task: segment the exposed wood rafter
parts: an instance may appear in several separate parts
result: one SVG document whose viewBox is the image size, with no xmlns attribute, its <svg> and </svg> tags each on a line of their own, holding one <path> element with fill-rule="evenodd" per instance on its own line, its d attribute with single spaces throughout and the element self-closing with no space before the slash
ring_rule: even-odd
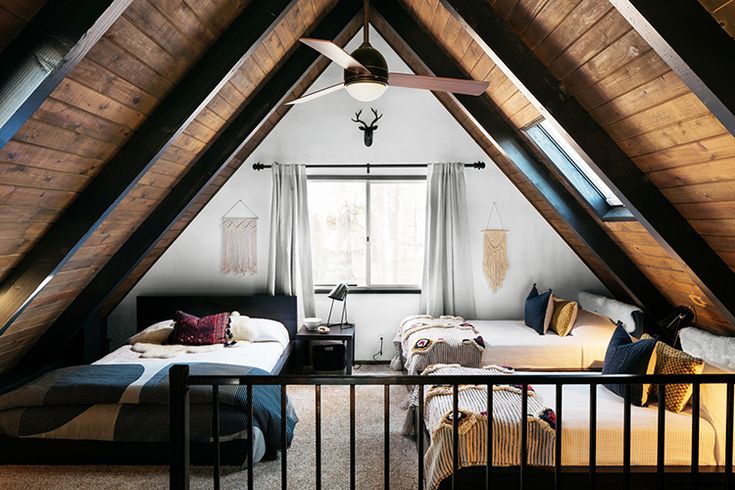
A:
<svg viewBox="0 0 735 490">
<path fill-rule="evenodd" d="M 300 82 L 320 56 L 313 50 L 300 44 L 286 55 L 278 66 L 242 105 L 238 114 L 215 139 L 170 192 L 40 339 L 24 358 L 19 369 L 31 368 L 61 352 L 80 329 L 84 321 L 95 313 L 102 303 L 131 272 L 204 189 L 208 186 L 240 151 L 272 113 L 280 108 L 284 101 Z M 311 36 L 326 39 L 336 39 L 359 14 L 360 3 L 351 2 L 340 2 L 321 20 L 311 32 Z"/>
<path fill-rule="evenodd" d="M 87 53 L 133 0 L 91 0 L 87 1 L 48 1 L 26 27 L 0 55 L 0 149 L 6 144 L 66 76 Z"/>
<path fill-rule="evenodd" d="M 143 124 L 51 227 L 42 239 L 11 272 L 0 287 L 0 334 L 2 334 L 74 253 L 81 246 L 189 124 L 219 91 L 235 71 L 256 48 L 286 13 L 295 0 L 253 0 L 191 69 Z M 82 5 L 88 2 L 62 2 Z"/>
<path fill-rule="evenodd" d="M 440 0 L 473 38 L 545 117 L 556 123 L 584 153 L 588 154 L 597 173 L 612 189 L 636 218 L 665 250 L 688 267 L 694 280 L 731 323 L 735 324 L 735 273 L 695 230 L 632 160 L 536 57 L 488 3 L 469 0 Z M 664 16 L 669 8 L 661 9 L 660 3 L 657 8 Z M 732 89 L 727 93 L 732 97 Z"/>
<path fill-rule="evenodd" d="M 589 213 L 551 173 L 545 165 L 533 156 L 520 140 L 511 124 L 503 118 L 488 95 L 476 97 L 456 95 L 454 97 L 474 123 L 493 140 L 498 148 L 535 186 L 557 213 L 566 220 L 584 242 L 608 268 L 624 289 L 635 301 L 655 315 L 659 315 L 670 309 L 670 304 Z M 387 40 L 396 37 L 402 40 L 424 64 L 424 72 L 438 76 L 466 78 L 467 74 L 460 69 L 457 63 L 397 2 L 386 0 L 374 0 L 371 5 L 395 32 L 396 36 L 383 35 Z M 400 52 L 400 47 L 393 47 Z"/>
<path fill-rule="evenodd" d="M 697 1 L 671 1 L 664 4 L 656 0 L 610 0 L 620 13 L 697 96 L 712 113 L 731 133 L 735 136 L 735 92 L 732 87 L 735 76 L 735 40 L 720 26 L 712 15 Z"/>
</svg>

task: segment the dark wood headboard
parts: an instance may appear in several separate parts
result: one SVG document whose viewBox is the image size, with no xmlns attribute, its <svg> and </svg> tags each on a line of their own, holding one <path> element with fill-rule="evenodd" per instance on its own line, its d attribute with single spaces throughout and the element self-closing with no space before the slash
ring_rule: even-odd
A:
<svg viewBox="0 0 735 490">
<path fill-rule="evenodd" d="M 297 298 L 293 296 L 284 296 L 255 295 L 251 296 L 137 296 L 137 330 L 139 331 L 154 323 L 173 318 L 175 311 L 180 310 L 194 315 L 201 316 L 223 312 L 237 311 L 244 315 L 252 317 L 273 319 L 283 323 L 287 329 L 291 340 L 295 339 L 297 328 Z"/>
</svg>

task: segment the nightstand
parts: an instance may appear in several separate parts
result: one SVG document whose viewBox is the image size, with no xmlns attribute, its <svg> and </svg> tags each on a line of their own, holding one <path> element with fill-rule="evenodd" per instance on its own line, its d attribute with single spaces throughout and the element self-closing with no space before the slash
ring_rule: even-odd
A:
<svg viewBox="0 0 735 490">
<path fill-rule="evenodd" d="M 346 374 L 351 375 L 354 358 L 354 326 L 342 329 L 338 327 L 331 327 L 330 332 L 326 333 L 321 333 L 314 331 L 308 331 L 303 325 L 297 333 L 296 338 L 298 345 L 298 358 L 299 366 L 302 372 L 310 350 L 311 341 L 317 341 L 332 340 L 341 341 L 345 346 L 345 354 Z"/>
</svg>

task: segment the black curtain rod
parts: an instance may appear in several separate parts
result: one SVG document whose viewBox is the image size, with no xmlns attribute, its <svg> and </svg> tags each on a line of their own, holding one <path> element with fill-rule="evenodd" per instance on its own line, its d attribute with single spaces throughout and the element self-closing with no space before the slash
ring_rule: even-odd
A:
<svg viewBox="0 0 735 490">
<path fill-rule="evenodd" d="M 368 173 L 370 173 L 370 169 L 377 168 L 424 168 L 430 164 L 375 164 L 365 163 L 367 164 L 307 164 L 306 168 L 366 168 Z M 472 163 L 465 163 L 464 167 L 468 168 L 483 169 L 486 167 L 485 162 L 479 161 Z M 258 171 L 272 167 L 272 165 L 258 162 L 253 164 L 252 168 Z"/>
</svg>

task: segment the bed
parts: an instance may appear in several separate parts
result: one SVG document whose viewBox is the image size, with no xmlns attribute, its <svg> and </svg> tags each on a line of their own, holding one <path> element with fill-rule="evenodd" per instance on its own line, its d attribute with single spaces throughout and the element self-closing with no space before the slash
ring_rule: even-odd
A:
<svg viewBox="0 0 735 490">
<path fill-rule="evenodd" d="M 587 468 L 589 463 L 589 385 L 568 385 L 563 387 L 562 464 L 570 479 L 579 478 L 582 485 L 588 484 Z M 623 400 L 603 386 L 597 386 L 597 423 L 596 460 L 599 474 L 613 475 L 612 480 L 619 486 L 620 467 L 623 463 Z M 657 403 L 652 403 L 646 407 L 631 406 L 631 463 L 639 478 L 651 477 L 657 461 Z M 680 413 L 666 412 L 665 453 L 664 461 L 667 473 L 688 472 L 691 459 L 692 412 L 690 406 Z M 699 466 L 701 472 L 722 471 L 725 428 L 721 420 L 708 416 L 707 410 L 703 409 L 700 424 Z M 445 453 L 449 453 L 452 439 L 442 435 L 442 414 L 451 410 L 451 395 L 427 398 L 424 414 L 424 447 L 428 456 L 425 466 L 430 469 L 429 459 L 440 449 L 431 449 L 432 440 L 444 448 Z M 504 433 L 518 434 L 518 430 L 510 427 L 503 419 L 498 398 L 503 394 L 496 384 L 494 394 L 495 406 L 493 426 L 494 430 L 494 460 L 497 467 L 493 469 L 500 481 L 518 481 L 517 464 L 505 465 L 497 459 L 510 446 L 514 455 L 516 447 L 502 439 Z M 553 441 L 534 441 L 529 421 L 529 464 L 534 460 L 533 448 L 545 446 L 552 451 L 542 465 L 547 467 L 545 471 L 535 467 L 530 472 L 538 481 L 550 483 L 553 478 Z M 485 484 L 485 466 L 472 466 L 460 469 L 456 476 L 458 489 Z M 476 394 L 460 393 L 459 409 L 479 410 L 477 404 L 484 408 L 487 395 L 485 386 L 470 389 Z M 543 406 L 556 409 L 555 386 L 534 384 L 531 389 L 541 398 Z M 714 385 L 702 385 L 702 407 L 708 402 L 708 389 L 725 389 Z M 427 480 L 427 488 L 451 488 L 451 477 L 433 485 Z M 529 420 L 534 406 L 529 402 Z M 521 409 L 517 405 L 513 414 L 519 414 Z M 485 461 L 487 453 L 483 453 L 479 461 Z M 457 374 L 461 373 L 438 372 L 435 374 Z M 443 429 L 451 430 L 446 424 Z M 473 441 L 471 433 L 467 437 Z"/>
<path fill-rule="evenodd" d="M 172 318 L 177 309 L 199 316 L 222 312 L 238 311 L 253 318 L 267 318 L 282 325 L 284 341 L 275 342 L 238 342 L 232 346 L 216 345 L 203 352 L 179 354 L 173 357 L 144 359 L 129 345 L 122 346 L 91 365 L 65 368 L 44 374 L 36 380 L 0 399 L 0 443 L 5 449 L 0 456 L 1 463 L 48 463 L 165 464 L 168 459 L 168 368 L 175 363 L 188 363 L 193 371 L 210 374 L 246 374 L 263 375 L 280 374 L 286 369 L 297 330 L 296 298 L 284 296 L 143 296 L 137 298 L 137 324 L 139 332 L 150 325 Z M 244 390 L 220 391 L 222 442 L 222 463 L 227 464 L 243 464 L 247 451 L 243 425 Z M 280 420 L 280 392 L 277 387 L 264 387 L 253 399 L 262 411 L 263 428 L 253 431 L 254 460 L 275 456 L 271 440 L 275 428 L 270 419 L 276 417 Z M 210 463 L 213 453 L 209 437 L 211 426 L 211 393 L 193 392 L 192 431 L 201 429 L 202 437 L 192 437 L 192 461 L 202 464 Z M 293 410 L 289 409 L 290 432 L 297 419 Z M 34 427 L 31 418 L 43 420 L 42 428 Z M 78 397 L 75 407 L 68 402 L 71 396 Z M 147 420 L 160 420 L 146 430 Z M 39 399 L 52 407 L 37 406 Z"/>
</svg>

